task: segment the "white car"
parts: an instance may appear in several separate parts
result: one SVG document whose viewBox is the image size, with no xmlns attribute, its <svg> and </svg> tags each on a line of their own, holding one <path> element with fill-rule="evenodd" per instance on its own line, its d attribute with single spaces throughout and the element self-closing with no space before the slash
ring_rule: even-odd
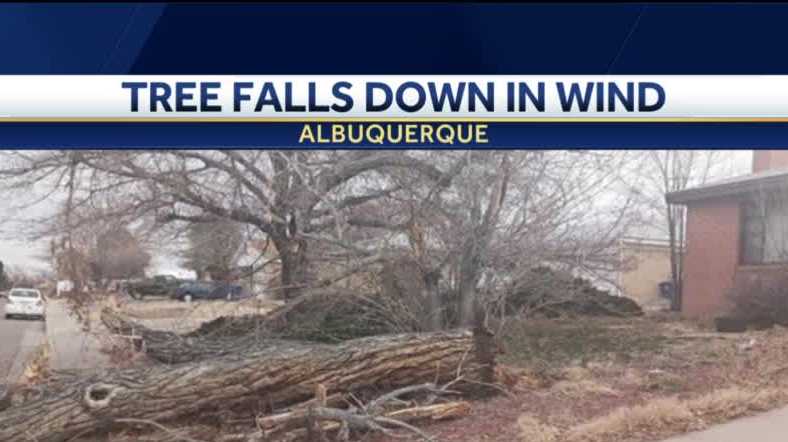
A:
<svg viewBox="0 0 788 442">
<path fill-rule="evenodd" d="M 38 318 L 45 320 L 46 313 L 45 300 L 39 291 L 35 289 L 21 288 L 14 288 L 8 292 L 8 294 L 5 305 L 5 317 L 9 318 L 13 316 L 22 316 Z"/>
</svg>

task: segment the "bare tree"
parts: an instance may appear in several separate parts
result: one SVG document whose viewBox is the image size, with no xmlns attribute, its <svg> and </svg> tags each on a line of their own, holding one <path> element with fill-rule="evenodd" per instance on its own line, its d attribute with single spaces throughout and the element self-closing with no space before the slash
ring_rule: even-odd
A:
<svg viewBox="0 0 788 442">
<path fill-rule="evenodd" d="M 433 160 L 436 164 L 444 160 L 456 165 L 456 177 L 448 187 L 435 188 L 412 180 L 407 199 L 400 202 L 399 209 L 410 216 L 400 231 L 410 246 L 409 253 L 421 263 L 421 276 L 440 289 L 429 289 L 424 301 L 433 306 L 437 298 L 428 293 L 451 293 L 437 297 L 446 324 L 472 324 L 481 294 L 501 297 L 518 289 L 517 285 L 530 275 L 533 267 L 543 265 L 561 266 L 567 270 L 604 277 L 604 273 L 612 271 L 618 262 L 614 247 L 630 219 L 631 200 L 621 191 L 619 173 L 629 157 L 624 152 L 520 151 L 516 152 L 451 152 Z M 439 317 L 433 310 L 432 317 Z"/>
<path fill-rule="evenodd" d="M 12 282 L 7 273 L 4 263 L 0 260 L 0 290 L 7 290 L 12 287 Z"/>
<path fill-rule="evenodd" d="M 390 219 L 389 214 L 363 210 L 370 204 L 391 197 L 401 189 L 388 178 L 393 170 L 404 169 L 435 182 L 447 180 L 441 170 L 421 155 L 402 151 L 230 151 L 182 151 L 78 151 L 4 152 L 0 164 L 0 182 L 6 190 L 28 189 L 33 186 L 66 192 L 67 212 L 76 218 L 74 209 L 92 205 L 96 200 L 112 196 L 125 195 L 104 216 L 127 222 L 138 221 L 142 216 L 159 226 L 182 222 L 190 223 L 222 218 L 253 227 L 269 238 L 275 247 L 280 263 L 280 289 L 288 299 L 315 282 L 311 264 L 317 251 L 327 260 L 342 257 L 364 258 L 374 254 L 373 250 L 348 241 L 347 231 L 354 229 L 393 227 L 396 222 Z M 73 225 L 95 221 L 84 219 L 69 219 L 67 225 Z"/>
<path fill-rule="evenodd" d="M 629 177 L 634 181 L 633 192 L 637 195 L 644 213 L 643 220 L 650 220 L 651 227 L 666 236 L 669 242 L 671 279 L 673 283 L 675 294 L 672 300 L 671 308 L 678 311 L 681 307 L 683 264 L 683 257 L 685 242 L 686 207 L 682 205 L 666 204 L 665 194 L 704 184 L 712 178 L 730 175 L 732 157 L 728 153 L 721 151 L 681 150 L 654 150 L 645 152 L 641 162 L 643 169 L 636 177 Z"/>
<path fill-rule="evenodd" d="M 64 190 L 71 218 L 63 222 L 73 231 L 97 218 L 84 208 L 104 206 L 101 217 L 123 224 L 144 220 L 155 230 L 221 219 L 254 229 L 273 244 L 280 269 L 278 289 L 290 299 L 303 289 L 334 283 L 368 266 L 406 254 L 417 263 L 420 293 L 430 317 L 420 322 L 430 329 L 472 322 L 479 292 L 502 293 L 516 288 L 513 282 L 539 264 L 562 265 L 574 271 L 601 274 L 615 264 L 611 248 L 627 220 L 628 199 L 617 196 L 614 187 L 627 154 L 620 152 L 512 151 L 225 151 L 152 151 L 4 152 L 0 180 L 5 188 L 16 189 L 33 186 Z M 73 248 L 79 241 L 72 235 L 67 243 Z"/>
<path fill-rule="evenodd" d="M 194 271 L 199 279 L 203 279 L 208 274 L 213 279 L 223 280 L 227 278 L 236 262 L 243 240 L 243 236 L 239 225 L 231 221 L 220 219 L 216 219 L 211 221 L 197 222 L 189 226 L 187 236 L 188 241 L 187 248 L 182 254 L 185 267 Z"/>
<path fill-rule="evenodd" d="M 100 284 L 113 279 L 128 279 L 143 276 L 146 268 L 150 264 L 151 256 L 142 247 L 139 241 L 126 226 L 110 225 L 106 230 L 99 231 L 93 247 L 88 258 L 93 274 L 93 280 Z"/>
</svg>

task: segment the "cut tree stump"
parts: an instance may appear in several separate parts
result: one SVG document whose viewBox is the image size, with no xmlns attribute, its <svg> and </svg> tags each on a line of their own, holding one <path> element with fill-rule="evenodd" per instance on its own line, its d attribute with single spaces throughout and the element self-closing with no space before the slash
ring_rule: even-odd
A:
<svg viewBox="0 0 788 442">
<path fill-rule="evenodd" d="M 427 382 L 444 383 L 460 377 L 472 383 L 491 383 L 493 344 L 488 332 L 453 331 L 432 333 L 391 335 L 353 340 L 335 346 L 298 343 L 290 347 L 284 345 L 275 352 L 262 350 L 209 358 L 198 362 L 112 371 L 105 374 L 71 378 L 53 386 L 39 398 L 0 411 L 0 441 L 17 441 L 60 442 L 101 430 L 124 428 L 123 420 L 145 420 L 167 425 L 197 418 L 201 422 L 211 422 L 233 412 L 251 414 L 294 405 L 313 398 L 316 385 L 321 384 L 334 395 L 369 390 L 389 391 L 403 386 Z"/>
</svg>

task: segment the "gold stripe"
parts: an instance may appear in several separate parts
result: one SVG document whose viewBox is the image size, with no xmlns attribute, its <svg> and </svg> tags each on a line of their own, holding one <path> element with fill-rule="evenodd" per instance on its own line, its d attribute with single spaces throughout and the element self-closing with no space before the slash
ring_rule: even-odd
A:
<svg viewBox="0 0 788 442">
<path fill-rule="evenodd" d="M 363 117 L 314 117 L 310 118 L 298 117 L 160 117 L 48 117 L 41 118 L 35 117 L 0 117 L 0 123 L 70 122 L 123 123 L 132 123 L 136 122 L 153 123 L 159 122 L 166 123 L 180 122 L 215 123 L 319 123 L 327 122 L 338 123 L 505 123 L 566 123 L 577 122 L 600 123 L 632 123 L 711 122 L 732 123 L 755 122 L 788 122 L 788 117 L 650 117 L 646 118 L 628 117 L 485 117 L 478 118 L 460 117 L 383 117 L 379 118 Z"/>
</svg>

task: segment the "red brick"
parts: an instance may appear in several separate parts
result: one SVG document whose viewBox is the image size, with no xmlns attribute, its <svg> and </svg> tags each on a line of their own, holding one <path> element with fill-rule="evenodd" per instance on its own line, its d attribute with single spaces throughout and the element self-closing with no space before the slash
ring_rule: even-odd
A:
<svg viewBox="0 0 788 442">
<path fill-rule="evenodd" d="M 752 172 L 754 173 L 761 172 L 766 170 L 788 168 L 788 150 L 754 150 L 753 153 Z"/>
<path fill-rule="evenodd" d="M 684 263 L 682 312 L 685 316 L 697 318 L 716 316 L 730 308 L 728 293 L 732 287 L 739 260 L 739 201 L 733 197 L 694 202 L 687 206 L 687 248 Z"/>
</svg>

